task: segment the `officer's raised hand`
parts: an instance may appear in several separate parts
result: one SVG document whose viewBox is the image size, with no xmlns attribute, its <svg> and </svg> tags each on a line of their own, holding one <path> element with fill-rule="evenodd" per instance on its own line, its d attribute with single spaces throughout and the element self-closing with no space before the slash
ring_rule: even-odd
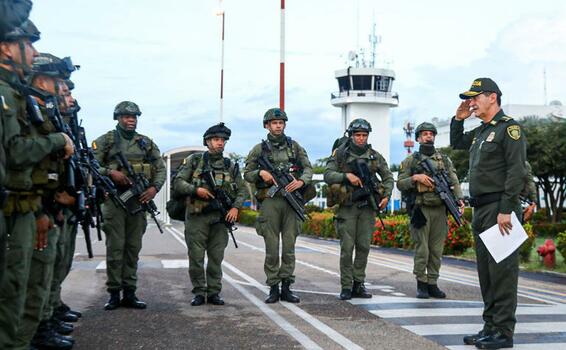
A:
<svg viewBox="0 0 566 350">
<path fill-rule="evenodd" d="M 207 189 L 202 187 L 198 187 L 196 191 L 196 193 L 199 198 L 206 199 L 213 199 L 215 198 L 213 194 Z"/>
<path fill-rule="evenodd" d="M 128 186 L 132 184 L 128 177 L 121 172 L 116 170 L 112 170 L 109 172 L 110 178 L 111 176 L 112 181 L 118 185 L 124 186 Z"/>
<path fill-rule="evenodd" d="M 293 181 L 288 184 L 285 188 L 286 191 L 290 193 L 300 188 L 304 185 L 304 182 L 302 180 L 298 180 L 293 177 Z"/>
<path fill-rule="evenodd" d="M 455 116 L 457 120 L 464 120 L 471 116 L 473 112 L 470 108 L 471 99 L 466 99 L 461 102 L 456 111 L 456 112 Z"/>
<path fill-rule="evenodd" d="M 225 219 L 225 221 L 229 223 L 233 223 L 237 220 L 238 216 L 238 209 L 236 208 L 231 208 L 227 213 Z"/>
<path fill-rule="evenodd" d="M 65 139 L 64 154 L 64 159 L 68 159 L 74 152 L 74 144 L 70 137 L 66 134 L 65 133 L 61 133 Z"/>
<path fill-rule="evenodd" d="M 362 185 L 363 185 L 361 180 L 359 177 L 352 173 L 346 173 L 346 177 L 348 180 L 353 186 L 362 187 Z"/>
<path fill-rule="evenodd" d="M 146 203 L 150 202 L 156 195 L 157 194 L 157 190 L 154 186 L 150 186 L 141 194 L 139 198 L 140 202 L 145 204 Z"/>
<path fill-rule="evenodd" d="M 427 187 L 434 187 L 434 181 L 432 178 L 425 174 L 415 174 L 411 177 L 413 181 L 414 182 L 418 182 L 422 184 Z"/>
<path fill-rule="evenodd" d="M 34 248 L 35 249 L 40 251 L 46 248 L 48 244 L 48 234 L 49 230 L 53 228 L 54 224 L 46 214 L 41 214 L 36 220 L 36 240 Z"/>
<path fill-rule="evenodd" d="M 272 175 L 272 174 L 265 170 L 260 170 L 259 175 L 265 183 L 270 184 L 276 184 L 276 182 Z"/>
</svg>

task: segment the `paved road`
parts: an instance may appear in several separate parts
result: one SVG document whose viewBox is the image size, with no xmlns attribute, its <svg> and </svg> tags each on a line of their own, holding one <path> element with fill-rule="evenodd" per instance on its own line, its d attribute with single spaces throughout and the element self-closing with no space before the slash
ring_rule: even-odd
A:
<svg viewBox="0 0 566 350">
<path fill-rule="evenodd" d="M 84 312 L 84 318 L 75 326 L 76 349 L 293 349 L 297 348 L 318 349 L 474 349 L 461 343 L 462 335 L 480 330 L 482 304 L 474 264 L 445 258 L 439 284 L 450 297 L 445 300 L 421 300 L 414 298 L 415 290 L 411 253 L 377 248 L 371 251 L 366 284 L 374 296 L 370 299 L 345 302 L 337 300 L 339 289 L 339 247 L 336 241 L 298 237 L 296 253 L 297 260 L 295 289 L 301 297 L 301 304 L 280 303 L 268 306 L 262 302 L 268 292 L 263 271 L 263 240 L 251 228 L 241 227 L 235 232 L 240 248 L 235 249 L 231 241 L 225 255 L 223 289 L 222 294 L 226 302 L 225 306 L 190 307 L 191 292 L 182 223 L 174 223 L 161 236 L 152 224 L 145 237 L 140 264 L 138 295 L 150 305 L 144 311 L 123 309 L 110 312 L 101 309 L 107 298 L 105 286 L 104 242 L 93 242 L 96 258 L 89 260 L 84 253 L 82 236 L 76 241 L 79 247 L 72 274 L 64 286 L 64 298 L 67 303 Z M 524 273 L 520 277 L 518 320 L 515 341 L 516 349 L 560 349 L 566 347 L 566 279 Z"/>
</svg>

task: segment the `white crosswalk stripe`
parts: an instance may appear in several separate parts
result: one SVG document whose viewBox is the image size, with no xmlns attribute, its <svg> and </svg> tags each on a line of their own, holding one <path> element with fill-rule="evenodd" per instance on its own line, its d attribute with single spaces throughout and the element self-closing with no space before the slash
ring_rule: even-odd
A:
<svg viewBox="0 0 566 350">
<path fill-rule="evenodd" d="M 396 296 L 375 296 L 371 299 L 352 299 L 350 303 L 366 309 L 371 313 L 390 322 L 397 324 L 411 332 L 427 338 L 453 350 L 470 349 L 474 346 L 466 346 L 461 343 L 463 335 L 477 333 L 483 326 L 483 321 L 481 317 L 483 309 L 483 303 L 479 301 L 424 299 Z M 516 324 L 514 339 L 515 348 L 528 350 L 535 349 L 562 349 L 566 343 L 566 304 L 553 305 L 541 304 L 519 304 L 516 313 L 520 321 Z"/>
</svg>

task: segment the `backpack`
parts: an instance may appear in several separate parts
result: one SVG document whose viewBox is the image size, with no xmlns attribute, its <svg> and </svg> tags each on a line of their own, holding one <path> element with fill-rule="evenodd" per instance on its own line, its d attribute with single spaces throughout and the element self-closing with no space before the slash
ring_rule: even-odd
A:
<svg viewBox="0 0 566 350">
<path fill-rule="evenodd" d="M 170 188 L 170 192 L 171 196 L 166 205 L 166 210 L 170 218 L 175 220 L 184 221 L 186 212 L 186 197 L 177 193 L 174 189 L 173 183 L 174 175 L 171 180 Z M 193 155 L 192 161 L 198 163 L 202 157 L 202 153 L 198 153 Z M 176 174 L 185 166 L 187 166 L 188 157 L 177 169 Z"/>
</svg>

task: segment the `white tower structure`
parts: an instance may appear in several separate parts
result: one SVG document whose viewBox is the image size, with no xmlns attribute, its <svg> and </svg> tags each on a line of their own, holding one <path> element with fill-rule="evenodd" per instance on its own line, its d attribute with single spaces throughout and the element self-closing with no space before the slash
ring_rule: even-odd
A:
<svg viewBox="0 0 566 350">
<path fill-rule="evenodd" d="M 390 120 L 389 109 L 398 106 L 398 94 L 392 91 L 392 86 L 395 79 L 395 72 L 390 69 L 376 67 L 376 45 L 380 40 L 375 34 L 375 24 L 373 24 L 373 32 L 370 36 L 371 51 L 370 62 L 366 62 L 362 49 L 359 53 L 349 52 L 349 67 L 335 71 L 335 77 L 338 82 L 339 91 L 331 94 L 331 102 L 333 106 L 341 108 L 342 124 L 344 132 L 352 120 L 358 118 L 363 118 L 369 121 L 372 127 L 372 132 L 369 137 L 369 142 L 390 164 Z"/>
</svg>

